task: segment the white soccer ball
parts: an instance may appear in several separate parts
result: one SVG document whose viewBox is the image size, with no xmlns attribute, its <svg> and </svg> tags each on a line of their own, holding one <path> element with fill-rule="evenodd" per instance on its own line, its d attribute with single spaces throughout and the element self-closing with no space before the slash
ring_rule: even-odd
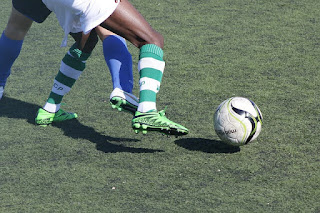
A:
<svg viewBox="0 0 320 213">
<path fill-rule="evenodd" d="M 217 134 L 222 141 L 235 146 L 239 146 L 247 144 L 257 138 L 261 131 L 263 118 L 260 110 L 256 104 L 252 101 L 246 98 L 242 97 L 232 97 L 222 102 L 218 107 L 214 115 L 214 128 Z"/>
</svg>

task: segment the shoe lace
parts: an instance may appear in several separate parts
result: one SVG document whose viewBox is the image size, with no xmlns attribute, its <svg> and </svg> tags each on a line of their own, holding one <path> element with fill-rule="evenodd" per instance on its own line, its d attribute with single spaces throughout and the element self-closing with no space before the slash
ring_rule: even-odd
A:
<svg viewBox="0 0 320 213">
<path fill-rule="evenodd" d="M 157 121 L 163 124 L 171 125 L 175 126 L 176 124 L 172 121 L 168 119 L 165 115 L 165 112 L 167 108 L 167 105 L 164 109 L 158 112 L 160 117 L 160 118 L 158 117 Z"/>
<path fill-rule="evenodd" d="M 165 112 L 167 108 L 167 106 L 165 106 L 165 108 L 163 110 L 159 111 L 159 115 L 162 117 L 165 117 Z"/>
</svg>

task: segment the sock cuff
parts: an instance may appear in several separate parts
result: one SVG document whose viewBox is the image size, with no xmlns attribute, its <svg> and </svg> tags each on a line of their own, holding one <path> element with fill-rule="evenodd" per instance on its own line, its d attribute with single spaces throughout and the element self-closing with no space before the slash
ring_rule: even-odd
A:
<svg viewBox="0 0 320 213">
<path fill-rule="evenodd" d="M 7 47 L 11 47 L 9 49 L 10 51 L 14 50 L 18 50 L 18 52 L 20 52 L 22 45 L 24 41 L 25 40 L 13 40 L 9 38 L 6 36 L 4 30 L 3 32 L 0 39 L 1 43 Z"/>
<path fill-rule="evenodd" d="M 13 42 L 18 44 L 22 44 L 24 40 L 14 40 L 9 38 L 5 35 L 5 31 L 3 31 L 1 37 L 1 39 L 3 39 L 7 42 L 11 42 L 12 43 Z"/>
<path fill-rule="evenodd" d="M 113 42 L 118 41 L 122 42 L 125 46 L 127 46 L 126 41 L 124 38 L 118 35 L 111 35 L 107 36 L 103 41 L 103 44 L 109 45 L 108 43 L 110 42 L 115 43 Z"/>
<path fill-rule="evenodd" d="M 70 54 L 75 58 L 82 61 L 85 61 L 90 57 L 91 53 L 86 53 L 82 51 L 77 47 L 77 43 L 74 43 L 70 49 L 69 50 Z"/>
<path fill-rule="evenodd" d="M 140 50 L 140 60 L 142 57 L 146 57 L 144 55 L 153 54 L 158 57 L 157 58 L 157 59 L 162 60 L 163 60 L 163 54 L 164 54 L 162 49 L 158 46 L 154 44 L 145 44 L 147 45 L 143 45 Z"/>
</svg>

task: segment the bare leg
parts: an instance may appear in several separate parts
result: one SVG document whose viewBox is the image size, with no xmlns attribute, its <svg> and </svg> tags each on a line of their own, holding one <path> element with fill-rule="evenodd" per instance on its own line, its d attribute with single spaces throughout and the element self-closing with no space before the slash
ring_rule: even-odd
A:
<svg viewBox="0 0 320 213">
<path fill-rule="evenodd" d="M 100 26 L 97 26 L 95 29 L 101 41 L 102 41 L 107 37 L 111 35 L 116 35 L 116 34 Z"/>
<path fill-rule="evenodd" d="M 121 0 L 118 6 L 114 12 L 102 25 L 102 26 L 119 35 L 123 37 L 139 48 L 146 44 L 154 44 L 162 48 L 164 44 L 164 40 L 161 34 L 154 30 L 150 25 L 144 18 L 133 6 L 128 0 Z"/>
<path fill-rule="evenodd" d="M 33 21 L 22 14 L 15 9 L 13 8 L 8 22 L 5 31 L 5 35 L 9 38 L 13 40 L 23 40 L 30 28 L 33 22 Z"/>
</svg>

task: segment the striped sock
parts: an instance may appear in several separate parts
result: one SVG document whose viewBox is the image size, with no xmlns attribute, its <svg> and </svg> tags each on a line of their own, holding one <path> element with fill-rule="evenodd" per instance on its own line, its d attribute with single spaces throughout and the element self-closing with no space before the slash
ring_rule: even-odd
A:
<svg viewBox="0 0 320 213">
<path fill-rule="evenodd" d="M 60 70 L 55 78 L 51 92 L 47 101 L 43 108 L 44 109 L 49 112 L 55 113 L 60 109 L 60 105 L 63 97 L 68 93 L 75 82 L 80 76 L 82 72 L 85 68 L 85 63 L 90 55 L 89 53 L 83 53 L 80 49 L 76 48 L 75 43 L 69 50 L 67 54 L 66 54 L 61 62 Z"/>
<path fill-rule="evenodd" d="M 139 82 L 140 86 L 140 100 L 138 108 L 138 112 L 146 112 L 156 110 L 156 95 L 159 91 L 164 69 L 165 67 L 165 63 L 163 59 L 163 52 L 161 48 L 153 44 L 147 44 L 142 46 L 140 50 L 140 59 L 138 65 L 138 69 L 140 74 L 140 78 Z"/>
</svg>

